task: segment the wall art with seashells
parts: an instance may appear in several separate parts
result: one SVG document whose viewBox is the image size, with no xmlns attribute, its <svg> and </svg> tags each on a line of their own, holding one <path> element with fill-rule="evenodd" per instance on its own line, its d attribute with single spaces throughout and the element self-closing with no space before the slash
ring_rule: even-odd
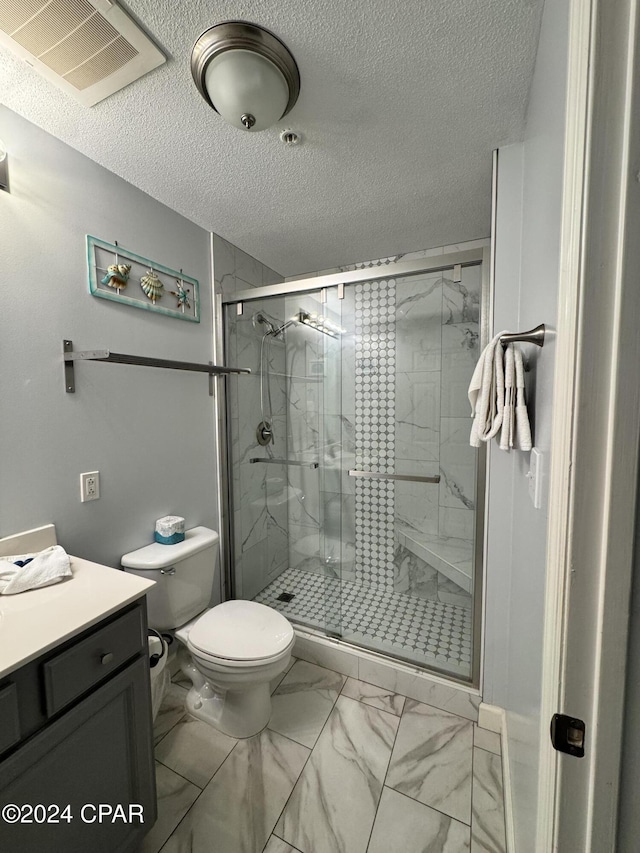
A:
<svg viewBox="0 0 640 853">
<path fill-rule="evenodd" d="M 174 270 L 121 247 L 117 241 L 112 244 L 87 234 L 87 257 L 90 293 L 95 296 L 135 307 L 194 322 L 200 322 L 199 285 L 197 280 L 185 274 L 182 269 Z"/>
</svg>

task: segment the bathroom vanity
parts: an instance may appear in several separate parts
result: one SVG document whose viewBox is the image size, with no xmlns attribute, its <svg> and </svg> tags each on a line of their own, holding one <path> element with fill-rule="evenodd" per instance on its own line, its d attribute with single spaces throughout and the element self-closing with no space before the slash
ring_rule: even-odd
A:
<svg viewBox="0 0 640 853">
<path fill-rule="evenodd" d="M 106 853 L 126 853 L 135 849 L 156 820 L 156 806 L 150 689 L 149 685 L 145 593 L 152 584 L 143 579 L 80 559 L 71 558 L 73 577 L 56 585 L 11 596 L 0 596 L 0 850 L 36 853 L 82 853 L 94 849 Z M 51 525 L 29 533 L 37 535 L 27 542 L 11 537 L 0 541 L 0 554 L 29 553 L 55 544 L 55 530 Z"/>
</svg>

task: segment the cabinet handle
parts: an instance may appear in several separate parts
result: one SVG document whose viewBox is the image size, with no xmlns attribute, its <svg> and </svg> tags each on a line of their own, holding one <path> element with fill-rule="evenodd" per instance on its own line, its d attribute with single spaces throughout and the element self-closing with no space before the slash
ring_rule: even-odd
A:
<svg viewBox="0 0 640 853">
<path fill-rule="evenodd" d="M 164 569 L 160 569 L 160 573 L 164 575 L 168 575 L 170 576 L 174 575 L 176 571 L 176 567 L 169 567 L 171 568 Z"/>
<path fill-rule="evenodd" d="M 113 653 L 109 652 L 104 654 L 100 658 L 102 665 L 107 665 L 111 663 L 113 659 Z"/>
</svg>

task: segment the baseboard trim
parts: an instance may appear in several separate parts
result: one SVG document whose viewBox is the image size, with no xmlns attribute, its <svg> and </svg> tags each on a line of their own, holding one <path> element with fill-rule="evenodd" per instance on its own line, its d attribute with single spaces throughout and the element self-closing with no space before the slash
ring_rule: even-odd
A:
<svg viewBox="0 0 640 853">
<path fill-rule="evenodd" d="M 482 728 L 502 735 L 504 726 L 504 710 L 498 706 L 491 705 L 483 702 L 479 705 L 478 720 L 478 726 Z"/>
<path fill-rule="evenodd" d="M 515 836 L 513 814 L 513 807 L 511 775 L 509 756 L 509 741 L 507 727 L 507 716 L 505 710 L 498 706 L 481 703 L 478 710 L 478 726 L 497 733 L 501 735 L 501 751 L 504 799 L 505 821 L 505 829 L 507 853 L 515 853 Z"/>
</svg>

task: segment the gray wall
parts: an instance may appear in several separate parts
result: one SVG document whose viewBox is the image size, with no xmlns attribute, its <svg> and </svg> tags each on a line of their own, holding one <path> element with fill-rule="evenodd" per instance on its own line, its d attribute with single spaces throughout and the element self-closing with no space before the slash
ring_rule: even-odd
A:
<svg viewBox="0 0 640 853">
<path fill-rule="evenodd" d="M 485 681 L 484 700 L 505 707 L 507 715 L 516 848 L 521 853 L 534 850 L 540 715 L 548 490 L 555 353 L 554 333 L 557 311 L 565 119 L 566 69 L 568 37 L 568 4 L 563 0 L 546 0 L 537 61 L 531 94 L 524 145 L 504 149 L 499 154 L 498 218 L 496 238 L 497 255 L 494 328 L 528 329 L 544 321 L 550 331 L 542 351 L 529 347 L 530 372 L 527 377 L 530 416 L 534 427 L 534 443 L 544 455 L 543 508 L 535 510 L 528 493 L 529 454 L 500 452 L 495 445 L 491 453 L 488 546 Z"/>
<path fill-rule="evenodd" d="M 7 109 L 0 107 L 0 133 L 10 155 L 11 194 L 0 193 L 0 294 L 2 317 L 0 344 L 0 535 L 5 535 L 50 522 L 56 523 L 59 540 L 71 553 L 116 567 L 123 553 L 152 541 L 155 519 L 168 513 L 183 515 L 189 524 L 215 527 L 217 474 L 213 438 L 213 406 L 206 375 L 87 362 L 76 366 L 76 395 L 63 392 L 62 338 L 72 338 L 75 350 L 105 347 L 121 352 L 205 362 L 212 358 L 212 323 L 209 234 L 158 202 Z M 87 233 L 123 246 L 164 265 L 183 270 L 200 281 L 201 321 L 198 325 L 95 298 L 88 292 L 85 243 Z M 101 475 L 101 497 L 97 502 L 79 503 L 79 473 L 97 469 Z"/>
</svg>

